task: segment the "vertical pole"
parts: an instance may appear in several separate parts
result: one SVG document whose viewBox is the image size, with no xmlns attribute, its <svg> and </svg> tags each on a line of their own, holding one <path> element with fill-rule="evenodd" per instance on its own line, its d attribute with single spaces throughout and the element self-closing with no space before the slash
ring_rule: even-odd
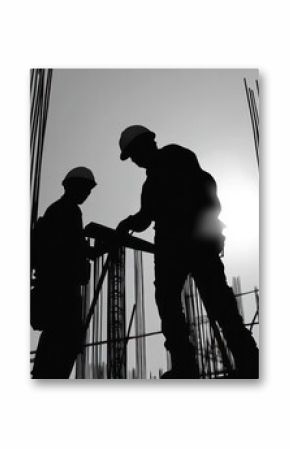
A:
<svg viewBox="0 0 290 449">
<path fill-rule="evenodd" d="M 259 128 L 258 130 L 259 123 L 258 114 L 254 96 L 254 93 L 252 89 L 249 89 L 250 102 L 251 106 L 254 124 L 254 130 L 255 146 L 257 154 L 258 154 L 259 144 Z"/>
<path fill-rule="evenodd" d="M 259 97 L 259 81 L 257 80 L 255 80 L 256 88 L 256 89 Z"/>
<path fill-rule="evenodd" d="M 198 303 L 199 299 L 198 295 L 198 291 L 196 285 L 195 286 L 194 296 L 195 300 L 195 322 L 197 330 L 197 341 L 198 343 L 197 348 L 200 360 L 201 376 L 203 378 L 205 378 L 205 372 L 206 374 L 205 367 L 203 353 L 203 345 L 201 332 L 200 325 L 200 321 Z"/>
<path fill-rule="evenodd" d="M 37 218 L 38 212 L 39 193 L 41 173 L 42 159 L 46 127 L 49 103 L 51 89 L 52 69 L 35 69 L 31 71 L 31 78 L 30 82 L 31 90 L 31 99 L 30 124 L 31 128 L 30 139 L 31 164 L 30 168 L 31 196 L 31 229 L 33 229 Z"/>
<path fill-rule="evenodd" d="M 125 342 L 126 328 L 125 289 L 125 247 L 120 247 L 113 251 L 109 262 L 108 279 L 108 302 L 107 337 L 108 340 L 107 351 L 108 378 L 126 378 L 126 371 L 127 362 L 126 353 L 124 358 L 123 353 L 126 348 Z"/>
<path fill-rule="evenodd" d="M 145 334 L 145 317 L 144 294 L 143 267 L 142 252 L 140 251 L 134 250 L 134 268 L 135 300 L 136 310 L 135 329 L 136 335 L 140 335 Z M 146 342 L 145 338 L 138 338 L 135 343 L 136 353 L 136 364 L 137 378 L 142 379 L 146 379 Z"/>
<path fill-rule="evenodd" d="M 41 77 L 42 78 L 41 85 L 41 102 L 42 104 L 40 116 L 40 125 L 38 137 L 38 147 L 37 168 L 36 168 L 38 176 L 37 174 L 35 189 L 35 199 L 34 197 L 35 205 L 35 215 L 34 219 L 36 220 L 38 212 L 39 193 L 41 176 L 42 159 L 43 155 L 44 141 L 45 136 L 47 119 L 49 100 L 51 86 L 52 70 L 50 69 L 47 71 L 43 70 Z M 46 76 L 46 84 L 45 81 L 45 74 Z"/>
<path fill-rule="evenodd" d="M 257 129 L 255 126 L 254 112 L 253 109 L 253 100 L 250 99 L 250 90 L 247 84 L 247 82 L 245 78 L 244 79 L 244 84 L 246 95 L 247 100 L 249 109 L 252 127 L 254 139 L 255 147 L 255 152 L 258 166 L 259 168 L 259 142 L 258 138 Z"/>
<path fill-rule="evenodd" d="M 103 329 L 103 290 L 102 288 L 100 292 L 99 309 L 99 322 L 98 320 L 99 326 L 98 325 L 99 330 L 99 341 L 102 341 Z M 101 345 L 100 345 L 98 353 L 98 359 L 100 362 L 101 365 L 103 359 L 102 356 L 102 350 L 103 346 Z M 101 263 L 103 267 L 104 261 L 104 256 L 101 257 Z M 102 375 L 104 375 L 103 372 Z"/>
</svg>

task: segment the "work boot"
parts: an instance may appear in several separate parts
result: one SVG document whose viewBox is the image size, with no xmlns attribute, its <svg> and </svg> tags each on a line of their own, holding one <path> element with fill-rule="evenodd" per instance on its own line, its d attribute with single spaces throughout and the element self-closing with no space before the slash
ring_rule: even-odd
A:
<svg viewBox="0 0 290 449">
<path fill-rule="evenodd" d="M 234 377 L 237 379 L 259 379 L 259 351 L 255 342 L 249 331 L 245 331 L 244 339 L 239 342 L 232 351 L 234 358 L 236 368 L 234 372 Z"/>
<path fill-rule="evenodd" d="M 259 355 L 258 348 L 256 351 L 250 354 L 241 361 L 241 360 L 237 359 L 236 362 L 236 369 L 234 374 L 236 379 L 258 379 L 259 377 Z"/>
<path fill-rule="evenodd" d="M 181 355 L 178 351 L 178 353 L 171 352 L 172 368 L 161 375 L 161 379 L 195 379 L 199 378 L 199 370 L 198 365 L 196 361 L 195 354 L 192 346 L 188 344 L 188 348 L 184 349 Z"/>
<path fill-rule="evenodd" d="M 162 374 L 161 379 L 198 379 L 199 377 L 198 371 L 195 368 L 191 367 L 191 369 L 184 369 L 176 367 L 175 367 L 170 370 L 169 370 Z"/>
</svg>

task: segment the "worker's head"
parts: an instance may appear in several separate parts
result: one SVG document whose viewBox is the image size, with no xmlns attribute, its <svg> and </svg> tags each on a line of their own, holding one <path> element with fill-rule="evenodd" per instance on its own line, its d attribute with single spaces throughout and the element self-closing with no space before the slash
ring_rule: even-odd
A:
<svg viewBox="0 0 290 449">
<path fill-rule="evenodd" d="M 64 179 L 62 183 L 64 187 L 66 195 L 73 201 L 77 204 L 81 204 L 87 199 L 90 194 L 92 189 L 97 185 L 92 171 L 85 167 L 77 167 L 68 172 Z"/>
<path fill-rule="evenodd" d="M 148 168 L 151 164 L 154 158 L 157 147 L 155 140 L 155 134 L 147 128 L 143 126 L 139 125 L 134 125 L 127 128 L 122 132 L 119 143 L 121 151 L 121 155 L 120 156 L 121 160 L 125 160 L 129 158 L 137 165 L 140 167 Z"/>
</svg>

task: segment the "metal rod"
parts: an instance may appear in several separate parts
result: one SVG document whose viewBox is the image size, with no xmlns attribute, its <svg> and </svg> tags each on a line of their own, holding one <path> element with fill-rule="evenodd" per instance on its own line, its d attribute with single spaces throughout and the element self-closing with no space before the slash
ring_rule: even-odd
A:
<svg viewBox="0 0 290 449">
<path fill-rule="evenodd" d="M 249 89 L 250 100 L 252 111 L 254 123 L 254 128 L 255 146 L 256 152 L 259 157 L 259 123 L 258 114 L 255 102 L 254 93 L 252 89 Z"/>
<path fill-rule="evenodd" d="M 132 309 L 131 316 L 129 322 L 128 330 L 125 339 L 125 344 L 120 362 L 119 371 L 119 378 L 121 375 L 122 367 L 124 358 L 126 355 L 128 341 L 130 340 L 130 334 L 132 326 L 135 313 L 136 309 L 136 304 L 134 304 Z"/>
<path fill-rule="evenodd" d="M 257 80 L 255 80 L 256 87 L 258 95 L 259 97 L 259 81 Z"/>
<path fill-rule="evenodd" d="M 256 157 L 258 165 L 259 168 L 259 160 L 258 147 L 258 143 L 256 137 L 256 133 L 254 121 L 253 113 L 250 99 L 249 90 L 246 79 L 244 77 L 244 85 L 246 93 L 246 96 L 250 113 L 250 115 L 252 127 L 254 137 L 255 149 Z"/>
<path fill-rule="evenodd" d="M 107 273 L 111 256 L 109 252 L 106 260 L 104 265 L 102 271 L 98 284 L 95 290 L 94 296 L 87 316 L 85 321 L 84 328 L 84 333 L 86 333 L 88 328 L 89 327 L 91 318 L 94 312 L 94 310 L 98 300 L 99 294 L 103 284 L 103 282 Z"/>
</svg>

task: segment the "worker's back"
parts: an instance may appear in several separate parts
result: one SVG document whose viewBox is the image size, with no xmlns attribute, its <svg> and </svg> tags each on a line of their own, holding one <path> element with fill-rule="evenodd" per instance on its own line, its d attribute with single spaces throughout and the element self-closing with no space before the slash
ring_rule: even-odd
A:
<svg viewBox="0 0 290 449">
<path fill-rule="evenodd" d="M 39 219 L 38 228 L 36 231 L 36 267 L 36 276 L 39 282 L 44 283 L 55 284 L 67 286 L 67 284 L 74 285 L 80 284 L 85 267 L 85 243 L 83 235 L 82 217 L 80 208 L 75 204 L 62 197 L 48 208 L 43 217 Z"/>
<path fill-rule="evenodd" d="M 142 195 L 148 205 L 150 204 L 152 217 L 155 222 L 156 235 L 163 238 L 182 237 L 184 240 L 190 236 L 197 220 L 202 211 L 211 208 L 216 210 L 218 215 L 220 208 L 219 202 L 216 193 L 216 185 L 214 180 L 211 175 L 202 170 L 194 153 L 188 149 L 175 145 L 169 145 L 159 150 L 154 167 L 146 171 L 148 176 L 143 187 Z"/>
</svg>

